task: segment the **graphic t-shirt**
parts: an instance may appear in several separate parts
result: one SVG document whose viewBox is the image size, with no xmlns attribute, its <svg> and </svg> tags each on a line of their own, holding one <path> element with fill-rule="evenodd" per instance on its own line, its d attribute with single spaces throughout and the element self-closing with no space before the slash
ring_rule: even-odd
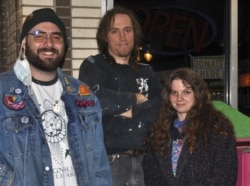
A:
<svg viewBox="0 0 250 186">
<path fill-rule="evenodd" d="M 36 97 L 39 109 L 42 116 L 42 121 L 43 127 L 49 147 L 52 161 L 54 180 L 54 185 L 63 186 L 69 185 L 72 186 L 77 186 L 77 182 L 75 173 L 74 168 L 72 162 L 70 151 L 68 143 L 67 130 L 67 126 L 68 120 L 66 112 L 64 103 L 61 99 L 62 91 L 63 91 L 61 83 L 59 79 L 56 80 L 58 81 L 49 83 L 49 82 L 39 83 L 32 81 L 32 89 Z"/>
<path fill-rule="evenodd" d="M 177 140 L 173 140 L 172 149 L 172 168 L 174 176 L 176 176 L 176 172 L 178 161 L 183 145 L 184 140 L 182 139 L 175 139 Z"/>
</svg>

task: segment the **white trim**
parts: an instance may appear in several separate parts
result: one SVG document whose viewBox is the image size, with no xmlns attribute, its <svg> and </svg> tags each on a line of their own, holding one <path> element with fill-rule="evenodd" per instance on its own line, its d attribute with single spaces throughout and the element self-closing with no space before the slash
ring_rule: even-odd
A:
<svg viewBox="0 0 250 186">
<path fill-rule="evenodd" d="M 102 17 L 106 12 L 106 11 L 112 9 L 114 5 L 114 4 L 113 0 L 102 0 L 102 5 L 101 9 L 102 13 Z"/>
<path fill-rule="evenodd" d="M 231 15 L 230 21 L 231 19 L 230 26 L 230 54 L 229 58 L 230 64 L 229 71 L 229 83 L 228 81 L 229 87 L 229 106 L 230 104 L 233 108 L 238 109 L 238 0 L 231 0 L 230 3 L 230 17 Z"/>
</svg>

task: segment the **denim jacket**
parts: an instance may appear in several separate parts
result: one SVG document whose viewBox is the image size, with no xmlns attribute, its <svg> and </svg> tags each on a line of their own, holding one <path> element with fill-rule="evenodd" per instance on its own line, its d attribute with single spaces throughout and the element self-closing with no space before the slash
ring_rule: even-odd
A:
<svg viewBox="0 0 250 186">
<path fill-rule="evenodd" d="M 53 179 L 52 162 L 48 145 L 46 141 L 41 119 L 40 114 L 29 92 L 30 87 L 25 85 L 22 81 L 18 80 L 14 70 L 0 74 L 0 95 L 2 102 L 0 105 L 0 186 L 8 185 L 21 186 L 54 186 Z M 58 68 L 58 76 L 62 83 L 63 89 L 62 101 L 64 101 L 69 121 L 67 127 L 69 146 L 78 184 L 80 186 L 108 186 L 112 185 L 110 168 L 103 140 L 103 134 L 101 110 L 98 100 L 85 84 L 78 80 L 66 75 Z M 87 94 L 80 95 L 79 90 L 80 84 L 84 88 L 86 88 Z"/>
</svg>

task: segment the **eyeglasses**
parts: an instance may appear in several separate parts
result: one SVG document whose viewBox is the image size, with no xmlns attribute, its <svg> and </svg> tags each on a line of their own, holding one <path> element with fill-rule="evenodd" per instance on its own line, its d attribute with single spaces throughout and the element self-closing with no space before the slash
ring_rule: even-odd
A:
<svg viewBox="0 0 250 186">
<path fill-rule="evenodd" d="M 35 42 L 40 43 L 44 43 L 47 39 L 48 35 L 49 36 L 53 43 L 60 44 L 63 42 L 63 34 L 60 32 L 45 32 L 38 30 L 35 31 L 31 33 L 26 34 L 29 35 L 33 35 Z"/>
</svg>

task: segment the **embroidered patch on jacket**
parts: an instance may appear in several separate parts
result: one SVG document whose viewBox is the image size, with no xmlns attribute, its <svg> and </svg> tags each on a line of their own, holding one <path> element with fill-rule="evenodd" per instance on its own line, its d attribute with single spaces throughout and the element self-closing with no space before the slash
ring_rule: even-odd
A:
<svg viewBox="0 0 250 186">
<path fill-rule="evenodd" d="M 5 106 L 10 109 L 15 110 L 20 110 L 24 108 L 25 107 L 25 103 L 22 99 L 22 95 L 21 94 L 13 93 L 5 93 L 4 96 L 3 101 Z M 16 91 L 21 89 L 16 89 L 15 92 L 18 92 Z"/>
<path fill-rule="evenodd" d="M 90 95 L 90 91 L 88 87 L 87 86 L 82 84 L 82 85 L 79 86 L 79 95 L 82 96 L 86 96 Z"/>
<path fill-rule="evenodd" d="M 75 100 L 75 104 L 79 107 L 88 108 L 86 107 L 91 107 L 95 106 L 95 104 L 94 100 Z"/>
</svg>

